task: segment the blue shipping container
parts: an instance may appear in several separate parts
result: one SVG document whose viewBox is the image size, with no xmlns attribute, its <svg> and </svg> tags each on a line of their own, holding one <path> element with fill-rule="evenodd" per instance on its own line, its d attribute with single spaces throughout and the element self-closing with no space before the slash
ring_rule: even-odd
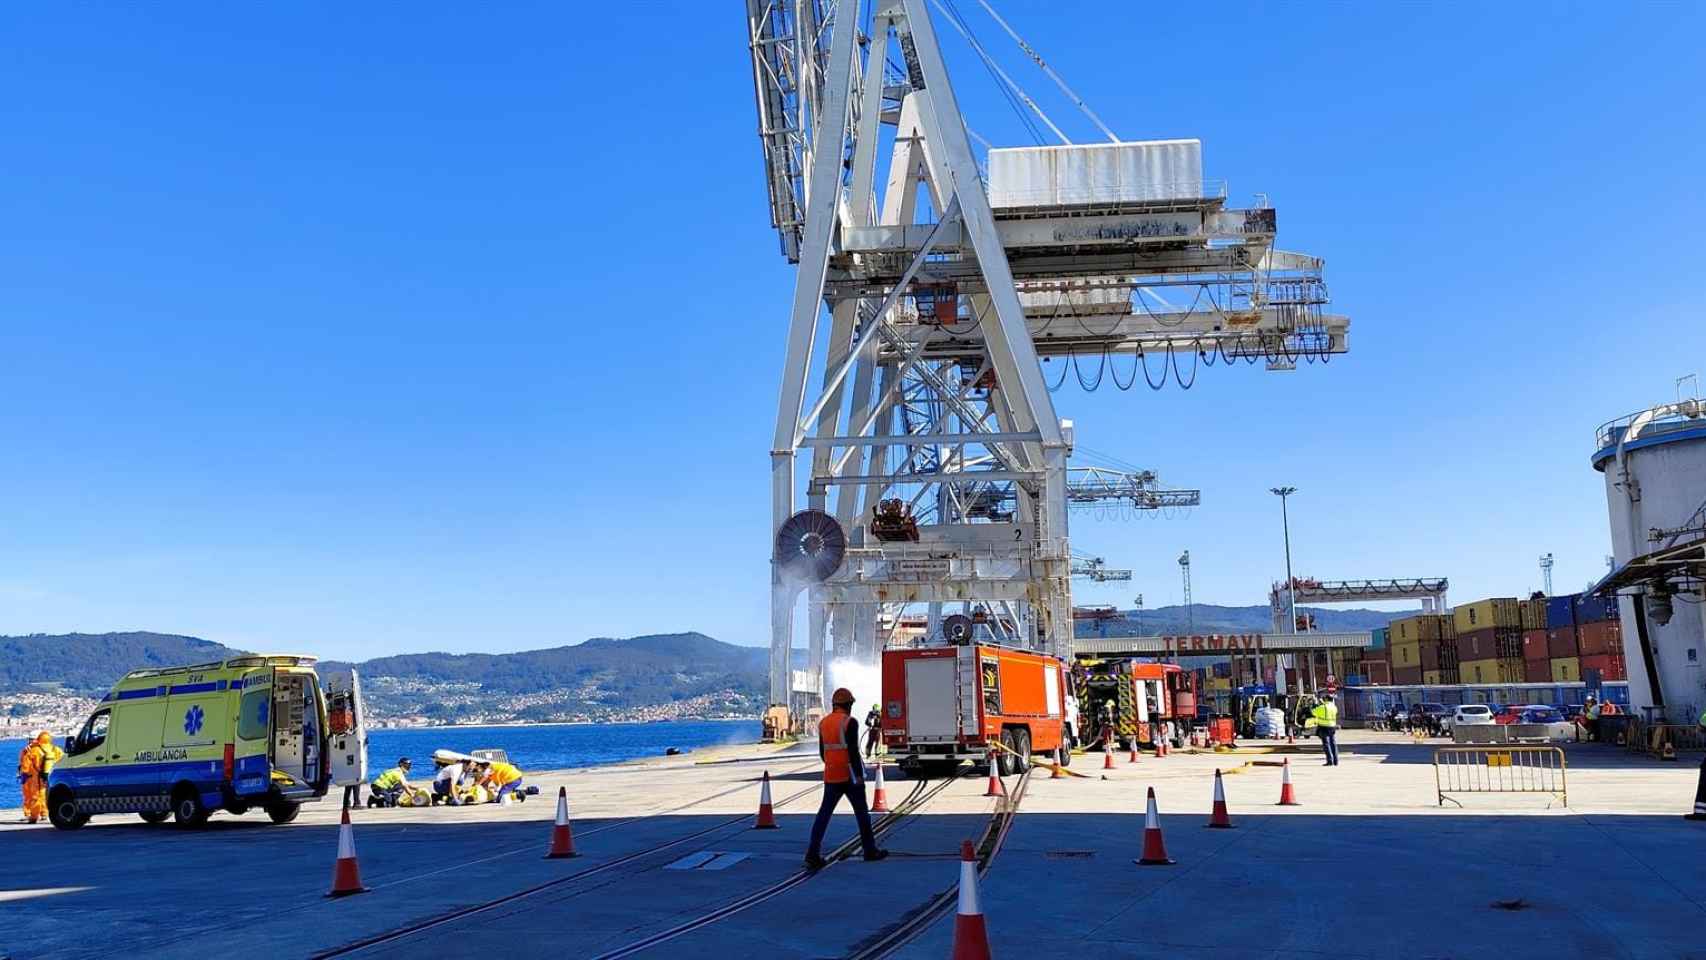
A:
<svg viewBox="0 0 1706 960">
<path fill-rule="evenodd" d="M 1376 628 L 1371 631 L 1372 635 L 1371 645 L 1373 649 L 1383 649 L 1387 646 L 1389 634 L 1389 628 Z"/>
<path fill-rule="evenodd" d="M 1554 629 L 1573 626 L 1575 622 L 1575 609 L 1579 594 L 1550 597 L 1547 601 L 1546 608 L 1546 625 L 1548 629 Z"/>
<path fill-rule="evenodd" d="M 1614 621 L 1619 619 L 1618 603 L 1615 597 L 1607 598 L 1583 595 L 1579 597 L 1575 606 L 1576 623 L 1582 624 L 1605 621 Z"/>
</svg>

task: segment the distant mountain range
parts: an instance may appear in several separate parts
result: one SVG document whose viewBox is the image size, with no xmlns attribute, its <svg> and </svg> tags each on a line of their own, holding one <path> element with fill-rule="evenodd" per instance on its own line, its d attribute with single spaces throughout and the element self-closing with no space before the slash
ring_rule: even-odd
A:
<svg viewBox="0 0 1706 960">
<path fill-rule="evenodd" d="M 378 658 L 357 664 L 371 710 L 377 717 L 432 722 L 491 722 L 615 719 L 666 719 L 689 716 L 752 715 L 762 710 L 767 694 L 767 649 L 730 645 L 696 632 L 619 639 L 603 638 L 548 649 L 499 654 L 426 653 Z M 0 692 L 60 690 L 67 694 L 98 695 L 129 670 L 213 661 L 242 653 L 220 644 L 187 636 L 137 632 L 94 635 L 82 634 L 0 637 Z M 352 664 L 321 660 L 321 673 Z"/>
</svg>

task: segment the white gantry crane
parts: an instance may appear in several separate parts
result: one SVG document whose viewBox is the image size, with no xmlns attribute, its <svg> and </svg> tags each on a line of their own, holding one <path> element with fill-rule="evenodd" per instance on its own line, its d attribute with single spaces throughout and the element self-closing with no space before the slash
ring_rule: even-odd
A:
<svg viewBox="0 0 1706 960">
<path fill-rule="evenodd" d="M 1079 473 L 1068 468 L 1074 434 L 1050 395 L 1072 373 L 1087 390 L 1108 377 L 1125 390 L 1140 376 L 1157 389 L 1170 377 L 1186 387 L 1200 366 L 1261 362 L 1280 370 L 1345 351 L 1348 320 L 1326 314 L 1321 260 L 1274 249 L 1276 211 L 1262 203 L 1246 210 L 1227 206 L 1224 187 L 1202 179 L 1199 142 L 1184 140 L 991 150 L 985 184 L 925 0 L 747 0 L 748 33 L 770 210 L 784 257 L 797 265 L 771 457 L 773 533 L 771 700 L 806 707 L 822 704 L 828 658 L 876 659 L 880 613 L 927 604 L 933 632 L 947 604 L 998 611 L 993 620 L 1012 625 L 1012 641 L 1067 656 L 1073 641 L 1068 504 L 1115 501 L 1143 509 L 1195 503 L 1194 491 L 1159 491 L 1152 476 Z M 793 639 L 801 596 L 806 596 L 806 663 L 793 662 Z"/>
<path fill-rule="evenodd" d="M 1270 592 L 1270 603 L 1275 633 L 1295 632 L 1286 626 L 1286 621 L 1295 604 L 1312 603 L 1319 604 L 1421 599 L 1426 612 L 1444 613 L 1447 609 L 1448 580 L 1443 578 L 1374 579 L 1364 580 L 1333 580 L 1325 581 L 1296 576 L 1289 584 L 1285 581 L 1273 582 Z"/>
</svg>

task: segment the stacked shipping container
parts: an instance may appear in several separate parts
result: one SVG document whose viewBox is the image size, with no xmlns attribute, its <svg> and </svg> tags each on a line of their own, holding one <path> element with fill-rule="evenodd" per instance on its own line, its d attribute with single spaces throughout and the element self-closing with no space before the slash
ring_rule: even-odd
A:
<svg viewBox="0 0 1706 960">
<path fill-rule="evenodd" d="M 1455 607 L 1453 614 L 1462 683 L 1525 683 L 1527 673 L 1524 660 L 1524 603 L 1514 598 L 1490 598 Z M 1535 615 L 1530 611 L 1531 622 Z"/>
<path fill-rule="evenodd" d="M 1622 680 L 1627 679 L 1617 601 L 1610 599 L 1583 596 L 1577 598 L 1574 607 L 1577 643 L 1580 653 L 1580 665 L 1584 678 L 1588 671 L 1597 670 L 1601 680 Z"/>
<path fill-rule="evenodd" d="M 1373 646 L 1356 661 L 1354 652 L 1346 656 L 1342 673 L 1372 684 L 1440 684 L 1581 682 L 1585 671 L 1598 671 L 1601 681 L 1627 680 L 1616 601 L 1578 595 L 1528 599 L 1492 598 L 1459 606 L 1449 615 L 1415 615 L 1392 621 L 1388 627 L 1374 632 Z"/>
</svg>

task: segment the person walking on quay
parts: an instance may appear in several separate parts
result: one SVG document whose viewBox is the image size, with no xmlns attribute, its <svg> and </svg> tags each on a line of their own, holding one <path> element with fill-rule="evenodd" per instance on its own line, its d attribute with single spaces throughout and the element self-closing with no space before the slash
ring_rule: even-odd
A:
<svg viewBox="0 0 1706 960">
<path fill-rule="evenodd" d="M 1338 710 L 1331 693 L 1325 693 L 1320 696 L 1305 725 L 1313 728 L 1321 740 L 1327 765 L 1336 767 L 1339 763 L 1339 756 L 1336 741 L 1336 735 L 1338 724 Z"/>
<path fill-rule="evenodd" d="M 824 785 L 823 796 L 812 827 L 805 863 L 811 870 L 821 868 L 826 862 L 821 855 L 821 845 L 832 815 L 843 796 L 849 801 L 857 820 L 865 861 L 878 861 L 888 856 L 888 851 L 877 847 L 865 794 L 863 761 L 860 752 L 858 721 L 852 715 L 854 696 L 847 688 L 838 688 L 832 696 L 832 711 L 820 721 L 818 732 L 820 756 L 824 764 Z"/>
</svg>

